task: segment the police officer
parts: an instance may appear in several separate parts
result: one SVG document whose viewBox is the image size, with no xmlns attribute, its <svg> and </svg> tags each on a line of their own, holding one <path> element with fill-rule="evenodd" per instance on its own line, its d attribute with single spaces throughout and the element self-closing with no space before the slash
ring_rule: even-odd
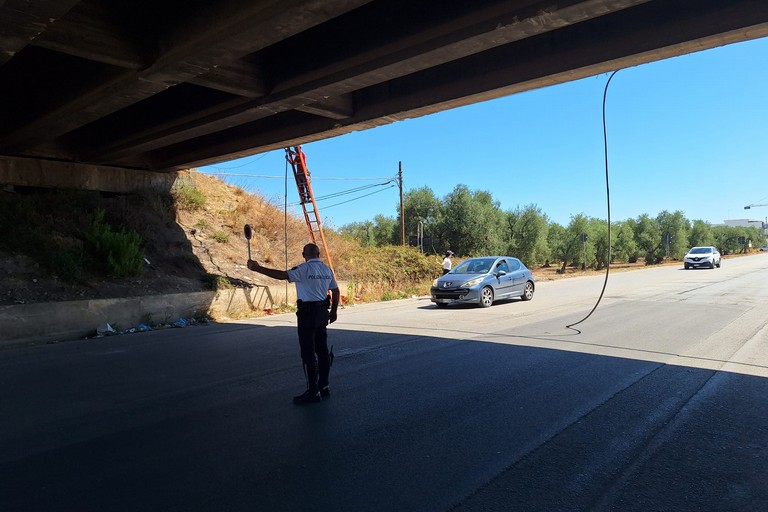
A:
<svg viewBox="0 0 768 512">
<path fill-rule="evenodd" d="M 300 349 L 307 380 L 307 389 L 304 393 L 293 398 L 294 403 L 299 404 L 317 402 L 330 395 L 329 382 L 329 374 L 333 356 L 328 350 L 327 339 L 327 325 L 336 321 L 340 292 L 332 270 L 319 259 L 320 249 L 316 244 L 306 244 L 303 249 L 302 255 L 306 262 L 286 271 L 264 267 L 254 260 L 249 259 L 247 265 L 249 269 L 276 279 L 285 280 L 296 284 L 297 300 L 297 320 Z M 332 291 L 330 302 L 328 298 L 328 290 Z"/>
<path fill-rule="evenodd" d="M 445 251 L 445 256 L 442 263 L 442 274 L 444 275 L 448 273 L 451 269 L 452 267 L 451 257 L 455 254 L 450 250 Z"/>
</svg>

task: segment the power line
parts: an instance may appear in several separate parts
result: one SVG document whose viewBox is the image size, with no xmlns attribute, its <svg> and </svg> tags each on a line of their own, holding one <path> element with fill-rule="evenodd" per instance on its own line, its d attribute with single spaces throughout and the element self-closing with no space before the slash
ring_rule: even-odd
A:
<svg viewBox="0 0 768 512">
<path fill-rule="evenodd" d="M 260 160 L 265 157 L 267 154 L 267 153 L 263 154 L 258 158 L 254 160 L 248 161 L 240 165 L 231 167 L 219 167 L 211 166 L 212 168 L 217 169 L 221 169 L 228 170 L 241 168 L 251 164 Z"/>
<path fill-rule="evenodd" d="M 193 172 L 198 172 L 198 173 L 216 177 L 221 176 L 232 176 L 256 178 L 275 179 L 284 179 L 284 176 L 268 175 L 243 174 L 239 173 L 205 173 L 201 171 L 190 171 Z M 320 177 L 312 176 L 313 181 L 319 180 L 326 181 L 336 180 L 337 181 L 363 181 L 386 180 L 392 178 L 386 177 L 354 177 L 350 178 L 340 177 Z"/>
<path fill-rule="evenodd" d="M 362 191 L 371 188 L 383 186 L 390 184 L 389 187 L 366 194 L 344 201 L 330 205 L 323 206 L 325 209 L 355 201 L 389 189 L 395 186 L 393 183 L 398 177 L 378 177 L 368 178 L 364 177 L 346 178 L 336 178 L 328 177 L 320 178 L 312 176 L 312 180 L 326 180 L 349 181 L 374 180 L 387 180 L 381 183 L 366 185 L 325 195 L 326 196 L 315 197 L 316 201 L 322 201 Z M 190 172 L 195 172 L 216 177 L 221 176 L 231 176 L 255 178 L 278 179 L 285 179 L 285 176 L 258 175 L 234 173 L 207 173 L 198 170 Z M 302 202 L 295 202 L 293 203 L 286 203 L 285 206 L 299 206 Z"/>
<path fill-rule="evenodd" d="M 388 187 L 384 189 L 378 190 L 362 196 L 338 203 L 333 204 L 324 206 L 324 209 L 326 209 L 343 204 L 344 204 L 375 194 L 385 191 L 396 186 L 393 184 Z"/>
<path fill-rule="evenodd" d="M 393 180 L 388 180 L 388 181 L 381 183 L 359 187 L 352 189 L 338 192 L 315 198 L 316 201 L 320 201 L 330 199 L 349 194 L 358 192 L 369 189 L 374 187 L 383 186 L 392 183 Z M 296 206 L 301 204 L 300 202 L 290 203 L 290 206 Z M 372 194 L 366 194 L 358 198 L 367 197 Z M 346 203 L 350 201 L 346 201 L 341 203 L 337 203 L 333 206 Z M 326 206 L 323 208 L 327 208 L 331 206 Z M 352 201 L 357 198 L 349 200 Z M 377 191 L 373 193 L 380 192 Z"/>
<path fill-rule="evenodd" d="M 393 182 L 394 178 L 385 182 L 358 187 L 344 191 L 341 191 L 329 194 L 323 196 L 319 196 L 314 199 L 321 200 L 328 199 L 340 196 L 349 194 L 375 187 L 386 185 Z"/>
</svg>

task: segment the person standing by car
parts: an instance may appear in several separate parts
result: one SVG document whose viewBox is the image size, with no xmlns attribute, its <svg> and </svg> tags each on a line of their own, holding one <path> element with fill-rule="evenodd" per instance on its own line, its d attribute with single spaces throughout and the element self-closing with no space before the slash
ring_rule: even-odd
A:
<svg viewBox="0 0 768 512">
<path fill-rule="evenodd" d="M 252 259 L 248 260 L 247 265 L 249 269 L 279 280 L 286 280 L 296 284 L 297 300 L 297 317 L 299 344 L 307 381 L 307 388 L 304 393 L 293 398 L 294 403 L 299 404 L 317 402 L 330 395 L 329 376 L 333 355 L 328 349 L 327 338 L 327 325 L 336 321 L 340 294 L 332 269 L 320 260 L 320 248 L 314 244 L 306 244 L 303 249 L 302 255 L 306 262 L 286 271 L 264 267 Z M 330 302 L 327 292 L 331 292 Z"/>
<path fill-rule="evenodd" d="M 452 264 L 451 257 L 455 254 L 451 251 L 450 250 L 446 251 L 445 256 L 442 262 L 442 274 L 444 275 L 448 273 L 451 269 L 452 268 Z"/>
</svg>

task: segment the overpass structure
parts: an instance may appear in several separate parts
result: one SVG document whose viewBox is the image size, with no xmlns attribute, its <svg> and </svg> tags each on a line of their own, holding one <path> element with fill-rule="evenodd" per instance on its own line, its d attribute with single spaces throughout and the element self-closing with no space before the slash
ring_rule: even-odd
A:
<svg viewBox="0 0 768 512">
<path fill-rule="evenodd" d="M 86 165 L 121 173 L 160 173 L 198 166 L 309 142 L 600 73 L 768 35 L 768 2 L 762 0 L 477 0 L 458 2 L 433 0 L 3 0 L 0 5 L 0 171 L 11 167 L 17 179 L 29 169 L 42 170 Z"/>
</svg>

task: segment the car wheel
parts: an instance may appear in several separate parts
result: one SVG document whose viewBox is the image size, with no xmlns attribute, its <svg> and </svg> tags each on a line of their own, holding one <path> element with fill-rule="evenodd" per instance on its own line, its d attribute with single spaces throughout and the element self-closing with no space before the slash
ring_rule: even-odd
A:
<svg viewBox="0 0 768 512">
<path fill-rule="evenodd" d="M 715 268 L 715 264 L 713 260 L 711 263 L 710 261 L 709 267 L 710 269 L 714 269 Z"/>
<path fill-rule="evenodd" d="M 438 303 L 440 302 L 436 303 L 437 308 L 446 308 L 447 306 L 447 304 L 445 303 Z"/>
<path fill-rule="evenodd" d="M 479 305 L 484 308 L 489 307 L 493 304 L 494 296 L 493 290 L 489 287 L 484 287 L 481 291 L 480 296 L 480 300 Z"/>
<path fill-rule="evenodd" d="M 717 264 L 716 265 L 717 268 L 721 268 L 721 260 L 718 260 Z"/>
<path fill-rule="evenodd" d="M 690 267 L 690 265 L 686 263 L 685 262 L 684 267 L 687 271 Z"/>
<path fill-rule="evenodd" d="M 524 301 L 528 301 L 532 299 L 534 292 L 534 286 L 532 282 L 528 281 L 525 286 L 523 294 L 520 298 Z"/>
</svg>

